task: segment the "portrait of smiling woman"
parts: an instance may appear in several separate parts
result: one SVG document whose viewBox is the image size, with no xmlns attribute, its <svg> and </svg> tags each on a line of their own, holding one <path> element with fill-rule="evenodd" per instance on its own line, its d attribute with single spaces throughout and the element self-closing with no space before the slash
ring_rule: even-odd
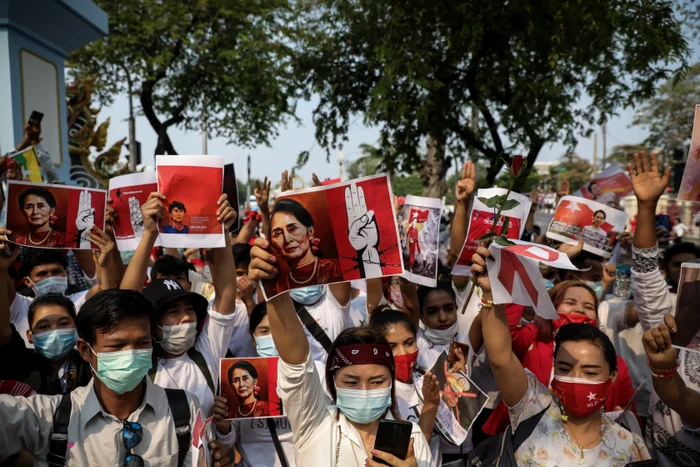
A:
<svg viewBox="0 0 700 467">
<path fill-rule="evenodd" d="M 48 190 L 40 187 L 32 187 L 19 194 L 18 201 L 19 207 L 30 231 L 25 235 L 19 235 L 16 240 L 16 243 L 29 246 L 40 247 L 61 247 L 65 245 L 66 239 L 65 233 L 55 229 L 56 218 L 55 214 L 57 205 L 56 197 Z"/>
<path fill-rule="evenodd" d="M 342 276 L 337 259 L 321 258 L 317 246 L 320 239 L 315 236 L 314 220 L 309 212 L 302 204 L 295 200 L 286 198 L 277 201 L 271 214 L 271 222 L 269 238 L 273 251 L 277 259 L 284 262 L 283 269 L 289 271 L 280 277 L 276 284 L 275 294 L 291 288 L 303 287 L 342 281 Z"/>
</svg>

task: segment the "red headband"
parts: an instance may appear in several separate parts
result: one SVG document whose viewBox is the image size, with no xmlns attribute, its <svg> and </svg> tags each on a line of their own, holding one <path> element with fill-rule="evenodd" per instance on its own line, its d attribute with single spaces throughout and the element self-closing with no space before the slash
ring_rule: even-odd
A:
<svg viewBox="0 0 700 467">
<path fill-rule="evenodd" d="M 387 366 L 392 370 L 394 369 L 394 364 L 390 347 L 383 344 L 352 344 L 336 348 L 332 357 L 333 361 L 330 371 L 334 371 L 341 368 L 353 365 L 370 364 L 375 364 Z"/>
</svg>

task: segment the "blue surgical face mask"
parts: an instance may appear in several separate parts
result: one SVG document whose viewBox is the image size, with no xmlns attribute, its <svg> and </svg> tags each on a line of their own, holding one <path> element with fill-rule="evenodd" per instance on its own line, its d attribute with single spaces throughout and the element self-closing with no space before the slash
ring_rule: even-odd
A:
<svg viewBox="0 0 700 467">
<path fill-rule="evenodd" d="M 596 295 L 596 297 L 600 298 L 602 296 L 603 292 L 603 287 L 601 282 L 586 281 L 585 283 L 591 288 L 592 288 Z"/>
<path fill-rule="evenodd" d="M 47 278 L 32 284 L 36 294 L 39 297 L 51 294 L 64 294 L 68 287 L 68 280 L 67 276 L 51 276 Z"/>
<path fill-rule="evenodd" d="M 278 352 L 275 345 L 271 334 L 255 337 L 256 347 L 257 352 L 260 357 L 272 357 L 279 356 Z"/>
<path fill-rule="evenodd" d="M 325 288 L 321 285 L 315 285 L 302 288 L 294 289 L 290 291 L 290 295 L 295 301 L 304 305 L 312 305 L 316 303 L 321 297 Z"/>
<path fill-rule="evenodd" d="M 543 282 L 547 290 L 550 290 L 554 285 L 554 280 L 552 279 L 548 279 L 542 278 L 542 282 Z"/>
<path fill-rule="evenodd" d="M 69 329 L 56 329 L 40 333 L 32 334 L 32 341 L 37 352 L 41 355 L 50 360 L 58 360 L 66 356 L 75 345 L 78 338 L 77 330 L 74 327 Z"/>
<path fill-rule="evenodd" d="M 336 388 L 336 405 L 343 414 L 351 421 L 360 424 L 366 424 L 374 421 L 380 418 L 392 404 L 391 395 L 391 387 L 372 390 L 362 390 L 342 388 Z"/>
<path fill-rule="evenodd" d="M 111 390 L 118 394 L 123 394 L 132 390 L 143 380 L 152 366 L 152 348 L 111 352 L 103 352 L 97 353 L 90 347 L 91 351 L 97 356 L 97 370 L 91 366 L 96 376 Z"/>
</svg>

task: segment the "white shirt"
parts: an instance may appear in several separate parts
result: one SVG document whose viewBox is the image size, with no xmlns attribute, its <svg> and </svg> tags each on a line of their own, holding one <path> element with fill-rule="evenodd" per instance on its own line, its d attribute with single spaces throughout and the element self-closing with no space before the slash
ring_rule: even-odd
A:
<svg viewBox="0 0 700 467">
<path fill-rule="evenodd" d="M 395 391 L 397 399 L 397 404 L 400 416 L 406 420 L 415 423 L 419 422 L 421 412 L 424 405 L 414 385 L 405 383 L 395 380 Z M 430 448 L 432 456 L 432 467 L 437 467 L 442 465 L 442 454 L 440 448 L 440 437 L 439 432 L 435 429 L 431 438 L 430 444 Z M 414 378 L 418 378 L 421 376 L 414 373 Z"/>
<path fill-rule="evenodd" d="M 205 376 L 194 361 L 193 362 L 186 353 L 178 357 L 171 359 L 158 359 L 156 375 L 154 381 L 158 385 L 165 388 L 184 389 L 196 396 L 200 403 L 205 418 L 211 416 L 214 403 L 214 394 L 208 385 Z M 212 379 L 215 385 L 219 380 L 219 360 L 225 357 L 233 328 L 235 314 L 223 315 L 212 309 L 210 304 L 207 319 L 194 344 L 194 348 L 202 354 L 206 362 Z"/>
<path fill-rule="evenodd" d="M 247 308 L 244 302 L 240 299 L 236 299 L 235 306 L 232 336 L 228 348 L 233 356 L 237 358 L 249 357 L 253 357 L 257 356 L 255 345 L 249 329 L 249 316 Z"/>
<path fill-rule="evenodd" d="M 350 306 L 342 307 L 335 298 L 328 286 L 324 286 L 324 291 L 322 296 L 318 302 L 312 305 L 305 305 L 306 309 L 313 318 L 317 321 L 332 343 L 338 335 L 345 329 Z M 313 359 L 325 364 L 327 357 L 327 353 L 323 347 L 309 332 L 304 325 L 303 327 L 310 345 Z"/>
<path fill-rule="evenodd" d="M 285 406 L 293 432 L 294 444 L 296 448 L 296 461 L 298 466 L 309 467 L 359 467 L 364 466 L 368 456 L 359 433 L 355 428 L 337 408 L 324 391 L 310 353 L 304 364 L 288 364 L 280 359 L 278 369 L 278 392 Z M 428 444 L 418 425 L 413 422 L 411 436 L 414 442 L 414 453 L 418 467 L 431 467 L 432 458 Z M 388 410 L 386 419 L 393 418 Z"/>
<path fill-rule="evenodd" d="M 27 332 L 30 329 L 28 319 L 28 315 L 29 307 L 35 298 L 16 294 L 15 298 L 10 306 L 10 321 L 24 341 L 27 348 L 34 348 L 33 344 L 28 341 Z M 77 313 L 85 302 L 88 290 L 66 296 L 74 303 Z"/>
<path fill-rule="evenodd" d="M 349 309 L 345 326 L 347 328 L 364 326 L 368 324 L 367 313 L 367 293 L 360 290 L 358 296 L 350 301 Z"/>
<path fill-rule="evenodd" d="M 677 237 L 681 238 L 686 234 L 689 229 L 685 224 L 681 223 L 679 223 L 672 228 L 673 232 Z"/>
</svg>

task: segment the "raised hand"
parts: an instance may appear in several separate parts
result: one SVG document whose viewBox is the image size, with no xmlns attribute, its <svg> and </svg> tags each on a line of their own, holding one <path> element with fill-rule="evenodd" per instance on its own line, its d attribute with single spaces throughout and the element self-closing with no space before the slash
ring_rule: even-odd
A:
<svg viewBox="0 0 700 467">
<path fill-rule="evenodd" d="M 293 178 L 292 178 L 287 170 L 286 170 L 282 172 L 281 177 L 281 191 L 283 192 L 288 191 L 293 189 Z"/>
<path fill-rule="evenodd" d="M 666 168 L 664 174 L 660 176 L 656 154 L 652 153 L 648 159 L 644 151 L 639 154 L 634 154 L 634 165 L 629 163 L 627 165 L 628 172 L 632 182 L 632 188 L 639 203 L 656 203 L 667 187 L 670 179 L 671 171 L 671 167 Z"/>
<path fill-rule="evenodd" d="M 12 232 L 4 227 L 0 227 L 0 271 L 7 271 L 11 264 L 13 264 L 20 252 L 19 246 L 11 244 L 8 240 Z"/>
<path fill-rule="evenodd" d="M 573 245 L 562 243 L 558 248 L 559 251 L 566 254 L 570 259 L 577 257 L 581 252 L 583 248 L 583 238 L 579 238 L 578 243 Z"/>
<path fill-rule="evenodd" d="M 468 201 L 475 189 L 476 183 L 476 168 L 473 162 L 471 160 L 464 163 L 461 178 L 457 183 L 455 190 L 455 197 L 457 202 L 463 202 Z"/>
<path fill-rule="evenodd" d="M 314 187 L 318 187 L 322 186 L 322 183 L 319 178 L 315 173 L 312 173 L 312 186 Z"/>
<path fill-rule="evenodd" d="M 95 211 L 92 207 L 92 198 L 91 194 L 87 189 L 80 192 L 78 211 L 75 222 L 76 227 L 80 234 L 80 249 L 90 249 L 90 241 L 86 235 L 89 229 L 94 225 L 95 219 Z"/>
<path fill-rule="evenodd" d="M 561 182 L 559 189 L 556 194 L 556 203 L 558 204 L 562 197 L 567 196 L 570 194 L 570 188 L 569 181 L 565 180 Z"/>
<path fill-rule="evenodd" d="M 658 327 L 645 332 L 643 336 L 642 341 L 650 363 L 654 368 L 663 369 L 668 369 L 674 366 L 680 351 L 672 346 L 672 339 L 671 335 L 675 333 L 677 329 L 674 317 L 667 314 L 664 318 L 664 323 Z"/>
<path fill-rule="evenodd" d="M 105 232 L 108 236 L 113 237 L 113 229 L 114 223 L 117 217 L 117 213 L 112 206 L 113 200 L 108 198 L 107 202 L 107 206 L 105 214 Z"/>
<path fill-rule="evenodd" d="M 481 287 L 484 292 L 490 292 L 491 288 L 489 278 L 487 272 L 486 258 L 491 257 L 489 250 L 483 246 L 483 244 L 478 247 L 476 252 L 471 259 L 473 263 L 471 268 L 472 276 L 476 278 L 477 285 Z"/>
<path fill-rule="evenodd" d="M 438 406 L 440 401 L 440 392 L 439 383 L 436 376 L 429 372 L 424 375 L 423 380 L 422 392 L 424 403 L 424 407 L 433 408 Z"/>
<path fill-rule="evenodd" d="M 361 254 L 361 258 L 364 264 L 364 269 L 365 277 L 376 277 L 381 275 L 381 268 L 379 255 L 377 248 L 379 241 L 379 233 L 374 211 L 367 209 L 366 201 L 363 188 L 356 186 L 354 183 L 345 189 L 345 193 L 346 209 L 348 221 L 348 238 L 351 244 L 356 251 Z"/>
<path fill-rule="evenodd" d="M 225 228 L 225 232 L 228 232 L 237 218 L 237 215 L 235 211 L 231 206 L 229 202 L 226 194 L 222 194 L 217 202 L 218 206 L 217 215 L 217 221 L 223 223 Z"/>
<path fill-rule="evenodd" d="M 224 420 L 228 417 L 228 412 L 227 399 L 223 396 L 215 396 L 215 401 L 213 409 L 213 421 L 216 426 L 219 433 L 224 435 L 228 434 L 231 430 L 231 421 Z"/>
<path fill-rule="evenodd" d="M 91 230 L 87 232 L 87 237 L 90 242 L 99 248 L 99 254 L 96 259 L 99 266 L 103 268 L 109 266 L 109 263 L 112 258 L 112 253 L 115 245 L 106 233 L 96 226 L 94 226 Z"/>
<path fill-rule="evenodd" d="M 603 269 L 603 273 L 602 284 L 604 291 L 607 290 L 610 285 L 615 282 L 616 276 L 616 264 L 606 264 Z"/>
<path fill-rule="evenodd" d="M 166 197 L 162 194 L 157 192 L 149 193 L 149 196 L 147 200 L 141 207 L 144 229 L 146 231 L 157 234 L 159 230 L 158 227 L 164 216 L 164 210 L 162 202 Z"/>
<path fill-rule="evenodd" d="M 243 302 L 247 302 L 254 299 L 253 298 L 255 291 L 255 287 L 253 282 L 247 275 L 243 275 L 237 278 L 237 285 L 238 291 L 240 298 Z"/>
<path fill-rule="evenodd" d="M 256 238 L 252 249 L 251 250 L 251 262 L 249 266 L 248 277 L 254 281 L 274 278 L 279 272 L 276 266 L 276 257 L 268 252 L 270 245 L 268 241 L 262 238 Z"/>
<path fill-rule="evenodd" d="M 266 212 L 269 208 L 269 195 L 271 186 L 271 182 L 265 177 L 261 187 L 261 185 L 259 180 L 256 181 L 256 187 L 254 190 L 254 194 L 258 206 L 261 211 Z"/>
</svg>

